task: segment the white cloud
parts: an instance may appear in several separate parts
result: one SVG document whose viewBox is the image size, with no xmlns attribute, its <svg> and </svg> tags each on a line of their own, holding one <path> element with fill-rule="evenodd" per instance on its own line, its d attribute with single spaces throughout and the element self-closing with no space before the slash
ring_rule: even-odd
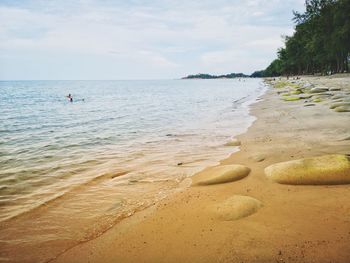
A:
<svg viewBox="0 0 350 263">
<path fill-rule="evenodd" d="M 32 78 L 36 78 L 35 73 L 46 66 L 44 60 L 40 62 L 35 57 L 57 57 L 61 60 L 70 60 L 84 56 L 97 58 L 103 64 L 90 65 L 94 76 L 82 76 L 80 71 L 74 72 L 81 78 L 94 78 L 107 77 L 101 71 L 112 65 L 124 72 L 126 78 L 171 78 L 203 70 L 222 73 L 241 71 L 248 73 L 266 66 L 274 56 L 277 48 L 282 44 L 280 35 L 292 33 L 292 8 L 301 9 L 302 0 L 260 0 L 240 1 L 236 0 L 200 1 L 173 1 L 169 0 L 128 4 L 123 1 L 104 1 L 82 0 L 80 1 L 34 1 L 26 5 L 0 6 L 0 56 L 2 60 L 0 64 L 0 78 L 29 78 L 23 73 L 27 66 L 21 64 L 13 70 L 13 61 L 31 63 L 34 72 Z M 56 78 L 54 63 L 51 59 L 52 69 L 46 78 Z M 73 61 L 78 65 L 83 62 Z"/>
</svg>

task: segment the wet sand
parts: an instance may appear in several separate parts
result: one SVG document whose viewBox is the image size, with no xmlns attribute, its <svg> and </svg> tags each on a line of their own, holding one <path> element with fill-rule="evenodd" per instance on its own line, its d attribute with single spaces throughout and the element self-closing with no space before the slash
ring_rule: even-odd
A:
<svg viewBox="0 0 350 263">
<path fill-rule="evenodd" d="M 261 262 L 350 262 L 350 185 L 286 185 L 273 182 L 267 179 L 263 169 L 274 163 L 328 154 L 350 154 L 350 112 L 337 112 L 329 108 L 331 97 L 338 92 L 350 98 L 350 75 L 341 75 L 330 78 L 326 77 L 303 77 L 301 81 L 321 86 L 341 88 L 319 102 L 313 102 L 314 98 L 291 101 L 282 101 L 281 89 L 270 88 L 257 104 L 251 106 L 251 113 L 258 118 L 244 135 L 237 137 L 241 143 L 240 150 L 221 162 L 221 165 L 240 164 L 248 167 L 252 170 L 247 177 L 231 182 L 218 184 L 190 186 L 168 197 L 157 204 L 122 221 L 97 238 L 80 244 L 60 255 L 51 262 Z M 261 202 L 262 206 L 248 216 L 235 220 L 227 220 L 217 217 L 215 208 L 234 195 L 249 196 Z M 202 175 L 197 173 L 195 180 Z"/>
</svg>

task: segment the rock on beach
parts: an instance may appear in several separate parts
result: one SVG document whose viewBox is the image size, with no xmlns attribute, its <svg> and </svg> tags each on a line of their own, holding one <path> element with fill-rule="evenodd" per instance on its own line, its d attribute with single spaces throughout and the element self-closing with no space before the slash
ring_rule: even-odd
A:
<svg viewBox="0 0 350 263">
<path fill-rule="evenodd" d="M 220 220 L 228 221 L 237 220 L 251 215 L 255 213 L 263 206 L 262 202 L 252 197 L 248 196 L 235 195 L 216 205 L 211 208 L 216 217 Z"/>
<path fill-rule="evenodd" d="M 217 184 L 226 183 L 239 180 L 247 176 L 250 172 L 250 168 L 247 167 L 242 165 L 235 164 L 233 165 L 223 165 L 206 168 L 206 169 L 196 175 L 193 179 L 192 185 L 210 185 Z"/>
<path fill-rule="evenodd" d="M 327 155 L 284 162 L 271 165 L 265 168 L 265 175 L 271 180 L 281 184 L 306 185 L 346 184 L 350 183 L 350 163 L 349 158 L 345 155 L 333 154 L 331 155 Z"/>
</svg>

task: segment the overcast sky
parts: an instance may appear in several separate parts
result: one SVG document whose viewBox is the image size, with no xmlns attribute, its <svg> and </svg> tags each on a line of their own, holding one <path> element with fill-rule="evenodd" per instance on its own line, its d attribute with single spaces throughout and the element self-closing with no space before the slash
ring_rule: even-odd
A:
<svg viewBox="0 0 350 263">
<path fill-rule="evenodd" d="M 188 74 L 201 73 L 221 74 L 235 72 L 251 73 L 256 70 L 263 69 L 275 58 L 277 49 L 282 45 L 282 35 L 290 35 L 293 31 L 292 10 L 304 10 L 304 0 L 157 0 L 150 1 L 142 0 L 83 0 L 79 1 L 59 0 L 40 0 L 34 1 L 0 0 L 0 79 L 157 79 L 178 78 Z"/>
</svg>

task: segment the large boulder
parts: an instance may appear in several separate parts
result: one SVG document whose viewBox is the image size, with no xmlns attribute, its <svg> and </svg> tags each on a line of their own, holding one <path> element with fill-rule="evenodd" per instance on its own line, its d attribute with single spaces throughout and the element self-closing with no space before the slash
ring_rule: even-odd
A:
<svg viewBox="0 0 350 263">
<path fill-rule="evenodd" d="M 268 178 L 278 183 L 285 184 L 317 185 L 328 184 L 345 184 L 350 183 L 350 161 L 346 155 L 332 154 L 334 155 L 327 155 L 284 162 L 271 165 L 265 168 L 265 173 Z"/>
<path fill-rule="evenodd" d="M 239 180 L 247 176 L 250 172 L 250 168 L 249 168 L 245 166 L 241 165 L 234 164 L 236 165 L 223 165 L 211 167 L 207 168 L 201 172 L 195 175 L 192 179 L 192 185 L 208 185 L 225 183 L 234 181 Z"/>
<path fill-rule="evenodd" d="M 211 209 L 216 217 L 218 219 L 227 221 L 236 220 L 251 215 L 256 212 L 264 205 L 258 200 L 249 196 L 234 195 L 221 203 L 214 205 Z"/>
</svg>

